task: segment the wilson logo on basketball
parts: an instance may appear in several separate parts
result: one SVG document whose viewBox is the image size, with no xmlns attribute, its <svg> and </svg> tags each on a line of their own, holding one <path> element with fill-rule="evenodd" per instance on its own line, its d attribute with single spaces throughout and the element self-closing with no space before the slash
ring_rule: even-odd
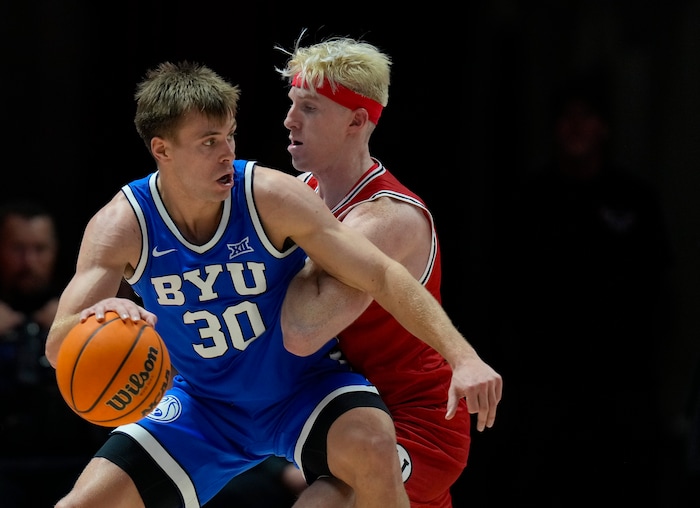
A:
<svg viewBox="0 0 700 508">
<path fill-rule="evenodd" d="M 108 400 L 105 403 L 118 411 L 126 410 L 134 400 L 148 385 L 151 378 L 151 374 L 156 367 L 160 351 L 154 347 L 150 347 L 142 371 L 130 374 L 128 378 L 129 382 L 123 389 L 121 389 Z M 161 389 L 161 396 L 167 386 L 170 374 L 169 369 L 165 380 Z M 144 415 L 149 413 L 152 408 L 146 408 L 143 413 Z"/>
<path fill-rule="evenodd" d="M 163 397 L 169 385 L 170 381 L 170 369 L 167 369 L 164 376 L 164 380 L 160 388 L 159 392 L 157 392 L 156 397 L 150 405 L 146 406 L 141 412 L 141 416 L 146 416 L 150 414 L 159 404 Z"/>
</svg>

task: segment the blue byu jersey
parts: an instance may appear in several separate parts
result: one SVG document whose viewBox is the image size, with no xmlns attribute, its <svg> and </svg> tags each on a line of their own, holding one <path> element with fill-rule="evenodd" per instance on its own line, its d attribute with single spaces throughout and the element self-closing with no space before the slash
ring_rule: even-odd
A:
<svg viewBox="0 0 700 508">
<path fill-rule="evenodd" d="M 143 238 L 141 258 L 132 277 L 128 281 L 143 301 L 144 307 L 158 315 L 156 328 L 165 341 L 174 367 L 193 389 L 194 394 L 234 404 L 254 404 L 253 410 L 263 409 L 297 391 L 310 371 L 316 376 L 320 369 L 338 369 L 336 362 L 324 357 L 337 341 L 331 340 L 325 349 L 309 357 L 299 357 L 287 352 L 283 345 L 280 318 L 281 307 L 290 280 L 303 267 L 306 254 L 295 245 L 283 252 L 277 250 L 265 234 L 255 207 L 252 190 L 255 163 L 238 159 L 234 164 L 234 184 L 231 196 L 225 202 L 221 221 L 213 238 L 203 245 L 194 245 L 185 239 L 169 216 L 156 187 L 158 172 L 131 183 L 122 189 L 137 214 Z"/>
<path fill-rule="evenodd" d="M 305 262 L 306 254 L 296 245 L 283 252 L 277 250 L 265 234 L 254 204 L 253 185 L 255 162 L 234 161 L 234 185 L 213 238 L 203 245 L 193 245 L 182 236 L 165 208 L 157 189 L 158 171 L 121 188 L 137 216 L 143 238 L 141 256 L 129 281 L 147 308 L 158 316 L 156 328 L 165 341 L 177 376 L 156 409 L 136 423 L 117 427 L 96 455 L 110 459 L 132 477 L 147 506 L 169 503 L 187 508 L 198 508 L 214 496 L 232 478 L 272 455 L 283 456 L 299 465 L 309 481 L 331 474 L 326 461 L 326 438 L 328 429 L 340 415 L 354 407 L 374 407 L 389 412 L 374 387 L 341 358 L 334 338 L 313 356 L 299 357 L 287 352 L 283 345 L 280 315 L 288 284 Z"/>
</svg>

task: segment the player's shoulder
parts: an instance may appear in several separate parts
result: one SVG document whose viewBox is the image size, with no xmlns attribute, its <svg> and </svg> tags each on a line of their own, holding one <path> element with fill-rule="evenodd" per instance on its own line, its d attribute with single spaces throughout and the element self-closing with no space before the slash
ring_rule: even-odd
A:
<svg viewBox="0 0 700 508">
<path fill-rule="evenodd" d="M 128 263 L 135 265 L 141 250 L 141 234 L 137 218 L 134 212 L 123 193 L 119 192 L 106 204 L 93 215 L 85 229 L 80 251 L 82 257 L 90 258 L 108 264 Z"/>
<path fill-rule="evenodd" d="M 429 245 L 432 234 L 432 225 L 419 207 L 388 197 L 382 197 L 377 199 L 363 202 L 348 211 L 342 219 L 343 223 L 358 231 L 392 257 L 405 263 L 410 259 L 418 257 L 424 262 L 425 248 Z M 411 235 L 406 235 L 405 231 L 410 231 Z"/>
<path fill-rule="evenodd" d="M 131 229 L 138 223 L 133 209 L 127 198 L 122 192 L 117 192 L 111 199 L 96 212 L 90 220 L 90 226 L 95 226 L 108 232 L 117 232 L 123 229 Z"/>
<path fill-rule="evenodd" d="M 298 178 L 280 169 L 256 164 L 254 169 L 253 186 L 256 192 L 262 190 L 283 195 L 305 193 L 311 190 L 305 183 Z"/>
<path fill-rule="evenodd" d="M 254 170 L 256 176 L 262 174 L 271 177 L 279 177 L 283 179 L 290 178 L 294 178 L 293 176 L 281 169 L 265 165 L 255 162 L 253 170 Z"/>
<path fill-rule="evenodd" d="M 318 225 L 322 218 L 333 219 L 333 216 L 319 196 L 305 183 L 295 176 L 282 170 L 264 166 L 256 166 L 253 178 L 253 196 L 258 212 L 263 219 L 276 222 L 303 221 L 308 224 L 312 223 Z"/>
<path fill-rule="evenodd" d="M 352 218 L 364 220 L 375 219 L 379 220 L 386 224 L 389 223 L 396 227 L 410 227 L 424 222 L 425 218 L 421 209 L 414 204 L 403 200 L 397 199 L 390 195 L 385 195 L 361 202 L 354 206 L 346 215 L 345 221 Z"/>
</svg>

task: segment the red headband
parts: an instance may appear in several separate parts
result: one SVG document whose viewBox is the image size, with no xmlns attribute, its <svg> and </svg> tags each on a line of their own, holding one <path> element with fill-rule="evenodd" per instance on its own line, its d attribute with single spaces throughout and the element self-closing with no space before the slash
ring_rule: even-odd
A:
<svg viewBox="0 0 700 508">
<path fill-rule="evenodd" d="M 328 80 L 324 79 L 322 85 L 315 90 L 320 94 L 349 109 L 354 110 L 358 108 L 363 108 L 367 110 L 369 116 L 369 120 L 375 124 L 377 124 L 383 110 L 383 106 L 378 102 L 355 92 L 337 82 L 335 91 L 331 86 Z M 292 86 L 302 88 L 302 78 L 298 72 L 292 80 Z M 308 88 L 308 84 L 304 81 L 303 88 Z"/>
</svg>

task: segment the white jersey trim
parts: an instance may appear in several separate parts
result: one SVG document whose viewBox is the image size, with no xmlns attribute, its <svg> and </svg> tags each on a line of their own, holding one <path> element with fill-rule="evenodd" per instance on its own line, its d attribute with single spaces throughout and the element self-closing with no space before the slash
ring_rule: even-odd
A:
<svg viewBox="0 0 700 508">
<path fill-rule="evenodd" d="M 134 272 L 131 277 L 124 279 L 130 284 L 135 284 L 142 276 L 146 266 L 148 258 L 148 252 L 149 244 L 148 231 L 144 214 L 131 188 L 127 185 L 122 187 L 123 193 L 131 205 L 138 221 L 142 236 L 141 253 L 137 264 L 134 268 Z"/>
<path fill-rule="evenodd" d="M 253 178 L 254 180 L 253 170 L 256 164 L 256 161 L 247 161 L 245 168 L 245 193 L 246 201 L 252 223 L 261 242 L 268 252 L 273 256 L 280 259 L 285 257 L 298 248 L 296 244 L 285 251 L 279 251 L 272 243 L 268 237 L 262 225 L 255 203 L 253 193 Z"/>
<path fill-rule="evenodd" d="M 185 238 L 177 227 L 167 211 L 157 188 L 157 178 L 159 172 L 155 172 L 149 180 L 149 188 L 151 196 L 160 216 L 172 234 L 186 247 L 192 251 L 201 254 L 205 253 L 219 242 L 222 237 L 230 219 L 231 209 L 231 193 L 223 203 L 223 211 L 219 224 L 215 233 L 209 241 L 202 245 L 198 245 L 191 243 Z"/>
</svg>

